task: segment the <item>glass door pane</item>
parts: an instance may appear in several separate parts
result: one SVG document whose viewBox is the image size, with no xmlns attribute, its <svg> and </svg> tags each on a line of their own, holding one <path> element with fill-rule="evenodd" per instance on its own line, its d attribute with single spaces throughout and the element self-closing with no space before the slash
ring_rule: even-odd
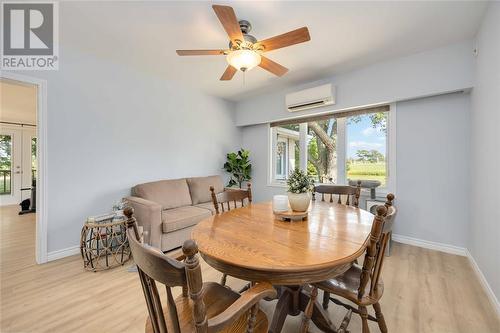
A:
<svg viewBox="0 0 500 333">
<path fill-rule="evenodd" d="M 32 137 L 31 140 L 31 170 L 32 180 L 32 184 L 35 184 L 37 177 L 37 139 L 36 137 Z"/>
<path fill-rule="evenodd" d="M 0 135 L 0 195 L 11 194 L 12 188 L 12 183 L 11 179 L 12 171 L 12 135 Z"/>
</svg>

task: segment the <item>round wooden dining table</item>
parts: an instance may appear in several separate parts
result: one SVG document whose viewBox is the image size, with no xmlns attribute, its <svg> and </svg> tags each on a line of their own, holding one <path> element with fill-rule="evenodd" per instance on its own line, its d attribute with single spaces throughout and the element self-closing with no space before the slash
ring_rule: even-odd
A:
<svg viewBox="0 0 500 333">
<path fill-rule="evenodd" d="M 235 209 L 203 220 L 193 229 L 192 238 L 197 242 L 200 254 L 208 264 L 221 272 L 243 280 L 256 282 L 261 281 L 271 282 L 278 290 L 279 298 L 269 332 L 280 332 L 287 315 L 296 316 L 306 309 L 310 299 L 304 287 L 310 283 L 319 282 L 343 273 L 351 267 L 354 260 L 364 253 L 374 216 L 369 212 L 350 206 L 320 201 L 313 201 L 309 208 L 307 219 L 302 221 L 283 221 L 275 217 L 271 203 L 254 203 L 242 208 Z M 319 303 L 315 301 L 311 319 L 323 332 L 336 332 L 336 329 Z"/>
</svg>

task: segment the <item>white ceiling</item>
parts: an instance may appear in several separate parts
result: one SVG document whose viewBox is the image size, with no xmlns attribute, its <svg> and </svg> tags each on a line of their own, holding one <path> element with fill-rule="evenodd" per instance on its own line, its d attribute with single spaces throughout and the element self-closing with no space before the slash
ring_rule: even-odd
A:
<svg viewBox="0 0 500 333">
<path fill-rule="evenodd" d="M 28 124 L 36 125 L 37 95 L 37 89 L 35 85 L 22 84 L 15 81 L 5 80 L 1 79 L 0 82 L 0 121 Z"/>
<path fill-rule="evenodd" d="M 187 2 L 61 2 L 60 26 L 61 45 L 75 48 L 149 71 L 173 80 L 178 80 L 214 95 L 235 101 L 245 95 L 321 78 L 358 67 L 400 56 L 411 54 L 468 39 L 475 35 L 487 6 L 487 2 L 425 2 L 421 1 L 401 2 L 256 2 L 216 2 L 233 6 L 239 19 L 249 20 L 253 26 L 252 34 L 260 40 L 304 26 L 309 26 L 311 38 L 309 42 L 270 52 L 265 55 L 289 68 L 289 72 L 280 79 L 259 68 L 249 71 L 243 82 L 243 73 L 238 73 L 230 82 L 220 82 L 219 78 L 227 65 L 224 56 L 178 57 L 175 49 L 206 49 L 227 47 L 228 39 L 211 7 L 211 2 Z"/>
</svg>

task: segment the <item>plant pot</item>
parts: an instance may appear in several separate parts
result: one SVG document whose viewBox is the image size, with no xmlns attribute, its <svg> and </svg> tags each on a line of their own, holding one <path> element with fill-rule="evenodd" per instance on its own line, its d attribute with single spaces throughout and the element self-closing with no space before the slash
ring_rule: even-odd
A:
<svg viewBox="0 0 500 333">
<path fill-rule="evenodd" d="M 311 199 L 311 195 L 309 192 L 303 193 L 298 193 L 300 194 L 288 192 L 288 198 L 290 206 L 293 211 L 302 212 L 306 212 L 310 204 Z"/>
</svg>

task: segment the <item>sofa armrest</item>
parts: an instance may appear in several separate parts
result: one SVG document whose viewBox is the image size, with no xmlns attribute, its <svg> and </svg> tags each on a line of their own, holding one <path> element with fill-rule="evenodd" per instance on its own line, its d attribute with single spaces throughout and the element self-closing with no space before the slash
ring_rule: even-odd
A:
<svg viewBox="0 0 500 333">
<path fill-rule="evenodd" d="M 125 199 L 134 209 L 138 224 L 143 226 L 144 230 L 149 232 L 150 245 L 161 250 L 162 220 L 162 206 L 155 202 L 151 201 L 138 197 L 130 196 L 125 198 Z"/>
</svg>

